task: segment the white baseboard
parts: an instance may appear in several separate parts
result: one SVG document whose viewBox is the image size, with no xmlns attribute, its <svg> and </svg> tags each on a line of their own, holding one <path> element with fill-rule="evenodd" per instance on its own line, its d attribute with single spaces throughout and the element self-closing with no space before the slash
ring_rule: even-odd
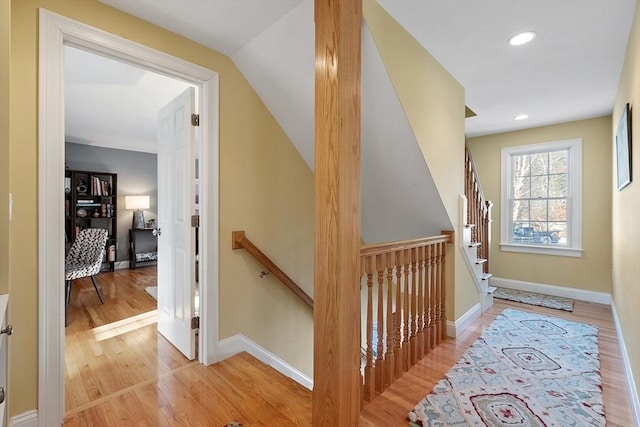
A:
<svg viewBox="0 0 640 427">
<path fill-rule="evenodd" d="M 481 305 L 478 303 L 458 319 L 455 322 L 447 321 L 446 331 L 448 337 L 454 338 L 458 336 L 476 320 L 481 316 L 482 312 Z"/>
<path fill-rule="evenodd" d="M 12 427 L 38 427 L 38 414 L 37 410 L 31 410 L 19 415 L 14 416 L 10 421 L 9 426 Z"/>
<path fill-rule="evenodd" d="M 223 360 L 231 356 L 244 351 L 288 377 L 291 378 L 309 390 L 313 390 L 313 380 L 272 353 L 257 344 L 240 333 L 231 337 L 225 338 L 219 342 L 219 360 Z"/>
<path fill-rule="evenodd" d="M 219 361 L 223 360 L 231 356 L 244 351 L 288 377 L 310 390 L 313 390 L 313 380 L 272 353 L 257 344 L 243 335 L 240 334 L 224 339 L 219 342 Z M 38 427 L 38 413 L 35 409 L 16 416 L 11 419 L 9 427 Z"/>
<path fill-rule="evenodd" d="M 636 426 L 640 426 L 640 400 L 637 387 L 635 383 L 629 358 L 620 324 L 615 305 L 615 303 L 612 299 L 611 304 L 612 312 L 618 338 L 620 350 L 622 355 L 628 385 L 630 394 L 630 398 L 632 406 L 632 411 L 635 417 L 635 422 Z"/>
<path fill-rule="evenodd" d="M 117 261 L 116 263 L 115 261 L 114 268 L 116 270 L 125 269 L 129 269 L 130 267 L 130 262 L 128 261 Z"/>
<path fill-rule="evenodd" d="M 556 296 L 597 303 L 611 305 L 611 295 L 607 293 L 584 290 L 553 285 L 534 283 L 496 277 L 490 277 L 490 284 L 494 286 L 519 290 L 539 293 Z"/>
</svg>

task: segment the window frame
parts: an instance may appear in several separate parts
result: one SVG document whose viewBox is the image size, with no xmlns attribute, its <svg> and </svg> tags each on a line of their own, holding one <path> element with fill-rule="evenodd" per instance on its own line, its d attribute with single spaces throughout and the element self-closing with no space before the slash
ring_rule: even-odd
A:
<svg viewBox="0 0 640 427">
<path fill-rule="evenodd" d="M 501 198 L 500 249 L 504 251 L 577 257 L 581 257 L 583 252 L 582 243 L 582 138 L 576 138 L 571 139 L 501 148 Z M 510 207 L 513 180 L 512 173 L 512 156 L 519 155 L 550 152 L 568 149 L 568 164 L 567 229 L 569 236 L 566 246 L 556 246 L 552 244 L 531 244 L 511 241 L 513 225 L 512 214 Z"/>
</svg>

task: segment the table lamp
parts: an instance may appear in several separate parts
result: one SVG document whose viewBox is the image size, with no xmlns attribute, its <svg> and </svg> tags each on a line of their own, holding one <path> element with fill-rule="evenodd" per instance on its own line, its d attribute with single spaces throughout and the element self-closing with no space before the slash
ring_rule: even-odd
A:
<svg viewBox="0 0 640 427">
<path fill-rule="evenodd" d="M 132 229 L 145 229 L 145 222 L 144 218 L 143 209 L 149 209 L 150 205 L 150 196 L 146 195 L 138 195 L 134 196 L 125 196 L 125 208 L 129 210 L 136 210 L 133 212 Z"/>
</svg>

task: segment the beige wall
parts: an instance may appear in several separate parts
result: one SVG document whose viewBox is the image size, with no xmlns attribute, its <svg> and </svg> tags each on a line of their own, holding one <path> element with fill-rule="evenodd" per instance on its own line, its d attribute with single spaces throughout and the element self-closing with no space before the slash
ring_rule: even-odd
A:
<svg viewBox="0 0 640 427">
<path fill-rule="evenodd" d="M 0 1 L 0 293 L 8 293 L 9 262 L 9 238 L 8 215 L 9 171 L 9 144 L 10 78 L 9 74 L 10 68 L 11 5 L 10 1 Z"/>
<path fill-rule="evenodd" d="M 640 224 L 637 219 L 640 208 L 640 149 L 640 105 L 640 8 L 636 7 L 633 25 L 626 53 L 626 58 L 615 102 L 612 126 L 609 137 L 610 156 L 614 159 L 614 137 L 623 106 L 630 102 L 632 122 L 632 183 L 620 192 L 616 190 L 616 177 L 614 173 L 610 182 L 613 193 L 612 208 L 613 242 L 612 254 L 614 275 L 613 284 L 613 297 L 632 369 L 636 390 L 640 390 L 640 333 L 638 333 L 638 311 L 640 303 Z M 612 160 L 612 168 L 615 172 L 615 160 Z"/>
<path fill-rule="evenodd" d="M 376 44 L 425 159 L 452 224 L 457 228 L 459 220 L 458 208 L 459 196 L 464 194 L 464 115 L 465 109 L 464 88 L 403 28 L 380 6 L 373 0 L 365 0 L 363 12 Z M 448 320 L 455 320 L 464 314 L 479 301 L 478 294 L 461 252 L 456 246 L 454 262 L 448 265 L 447 316 Z M 455 229 L 457 234 L 463 231 Z"/>
<path fill-rule="evenodd" d="M 493 214 L 491 258 L 491 271 L 496 277 L 609 293 L 611 292 L 611 215 L 610 211 L 611 195 L 610 181 L 611 173 L 611 134 L 611 120 L 609 116 L 599 118 L 470 139 L 469 144 L 486 197 L 494 203 Z M 583 197 L 582 209 L 583 217 L 582 237 L 584 253 L 582 257 L 572 257 L 504 252 L 500 250 L 500 222 L 501 148 L 561 140 L 582 137 Z"/>
<path fill-rule="evenodd" d="M 37 37 L 38 7 L 44 8 L 211 69 L 220 73 L 220 302 L 221 311 L 220 337 L 225 338 L 241 332 L 308 375 L 312 373 L 312 313 L 271 278 L 260 280 L 258 276 L 261 269 L 246 253 L 231 251 L 231 230 L 242 229 L 296 281 L 311 287 L 313 274 L 313 180 L 311 172 L 263 104 L 228 57 L 92 0 L 11 0 L 11 61 L 10 136 L 8 149 L 1 132 L 0 165 L 6 162 L 4 154 L 10 151 L 8 182 L 14 195 L 14 217 L 7 231 L 7 222 L 0 215 L 0 236 L 10 235 L 10 319 L 16 330 L 10 345 L 9 416 L 19 414 L 37 407 L 38 278 L 36 269 L 38 248 L 37 239 Z M 6 167 L 0 167 L 1 209 L 7 192 Z M 5 33 L 7 1 L 0 2 L 1 34 Z M 0 88 L 4 88 L 10 80 L 0 63 Z M 6 45 L 0 42 L 0 60 L 6 59 Z M 0 268 L 7 248 L 0 242 Z M 2 100 L 0 110 L 7 108 Z"/>
</svg>

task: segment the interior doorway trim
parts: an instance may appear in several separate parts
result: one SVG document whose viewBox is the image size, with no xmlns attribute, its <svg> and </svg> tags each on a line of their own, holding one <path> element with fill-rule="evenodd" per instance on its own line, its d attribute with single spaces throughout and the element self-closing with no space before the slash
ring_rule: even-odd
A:
<svg viewBox="0 0 640 427">
<path fill-rule="evenodd" d="M 39 134 L 38 148 L 39 160 L 38 197 L 38 275 L 39 303 L 38 338 L 38 424 L 42 426 L 61 425 L 64 417 L 64 299 L 63 285 L 64 265 L 64 210 L 50 207 L 63 206 L 64 150 L 64 45 L 68 44 L 125 61 L 160 73 L 196 84 L 201 89 L 200 106 L 200 160 L 201 223 L 200 282 L 200 306 L 201 328 L 199 336 L 200 362 L 209 365 L 217 360 L 219 331 L 218 288 L 219 173 L 219 76 L 216 72 L 40 8 L 39 15 Z"/>
</svg>

